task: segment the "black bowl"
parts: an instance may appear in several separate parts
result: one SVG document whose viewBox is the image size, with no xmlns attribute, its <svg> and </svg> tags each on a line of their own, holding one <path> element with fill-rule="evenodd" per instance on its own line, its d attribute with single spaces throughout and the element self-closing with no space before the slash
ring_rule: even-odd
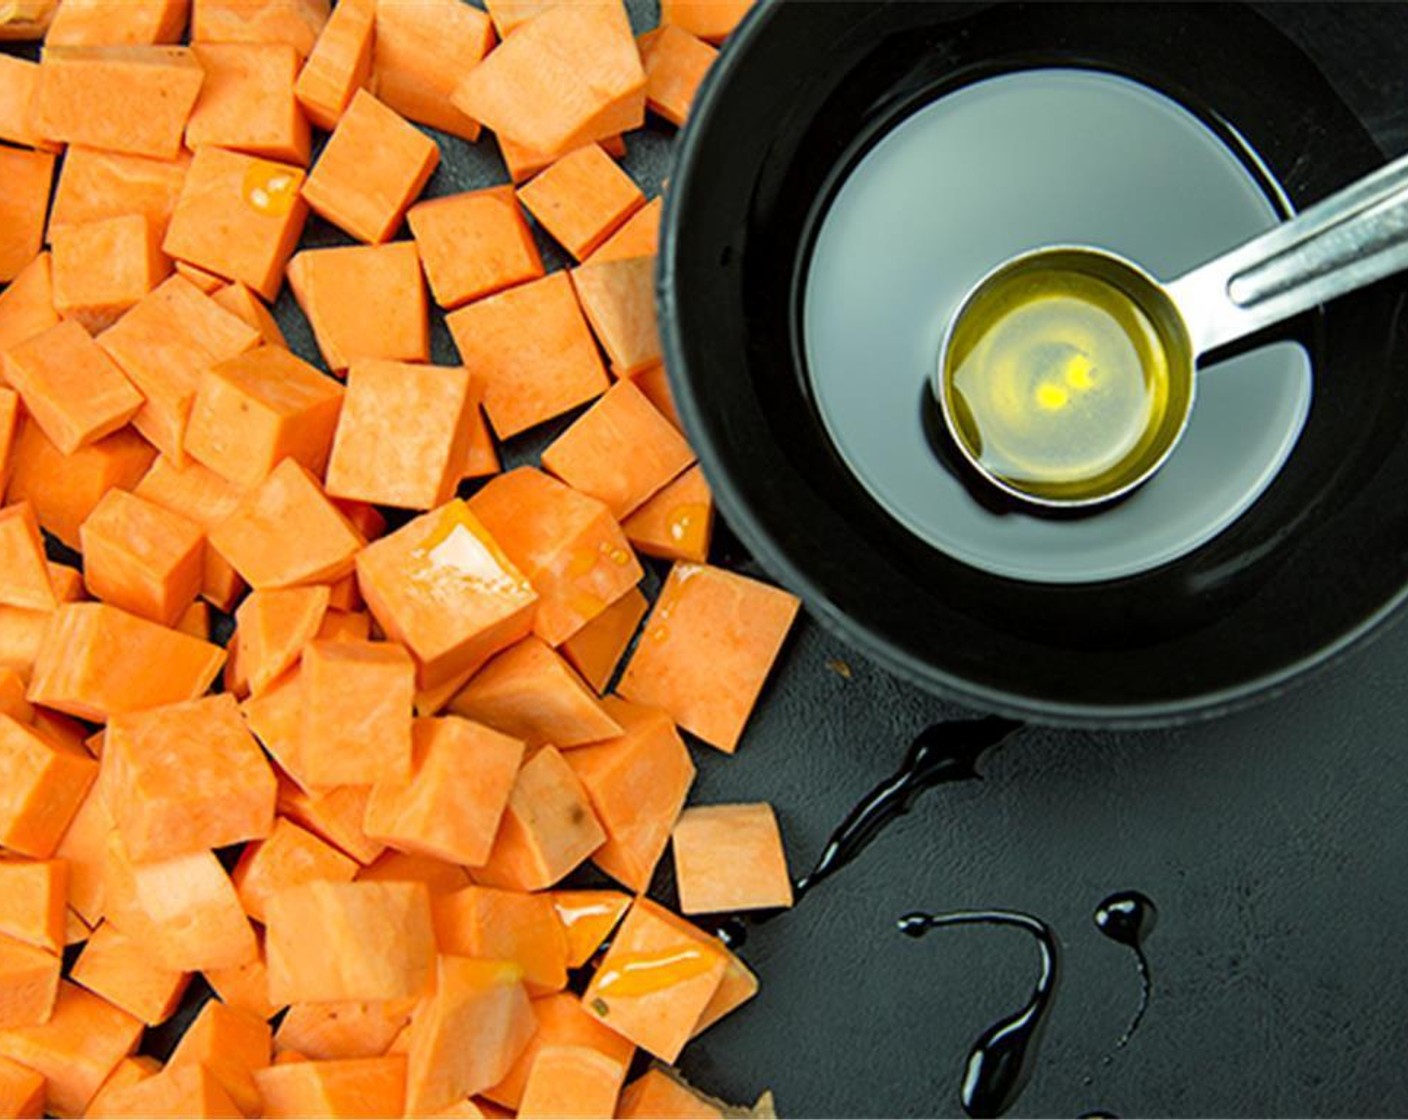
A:
<svg viewBox="0 0 1408 1120">
<path fill-rule="evenodd" d="M 664 346 L 680 411 L 728 522 L 772 574 L 803 596 L 812 613 L 882 664 L 942 694 L 984 709 L 1051 723 L 1138 726 L 1210 716 L 1275 693 L 1384 623 L 1404 598 L 1408 566 L 1408 338 L 1401 316 L 1408 280 L 1400 276 L 1351 296 L 1294 325 L 1315 366 L 1315 400 L 1296 449 L 1272 485 L 1232 526 L 1189 555 L 1134 577 L 1098 583 L 1043 585 L 998 577 L 962 564 L 916 538 L 889 516 L 857 481 L 828 440 L 809 394 L 800 335 L 800 292 L 811 239 L 839 183 L 873 143 L 916 109 L 968 82 L 1033 65 L 1095 67 L 1132 77 L 1174 97 L 1213 125 L 1243 137 L 1298 209 L 1380 165 L 1386 157 L 1313 59 L 1282 27 L 1291 8 L 1229 4 L 935 4 L 912 2 L 792 3 L 764 0 L 739 31 L 697 97 L 666 206 L 658 281 Z"/>
</svg>

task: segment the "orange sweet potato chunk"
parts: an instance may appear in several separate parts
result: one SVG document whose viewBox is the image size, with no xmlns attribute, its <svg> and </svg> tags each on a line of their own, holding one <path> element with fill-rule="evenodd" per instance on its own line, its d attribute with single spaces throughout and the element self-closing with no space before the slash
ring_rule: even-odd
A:
<svg viewBox="0 0 1408 1120">
<path fill-rule="evenodd" d="M 43 1115 L 46 1092 L 46 1083 L 43 1075 L 6 1057 L 0 1057 L 0 1115 L 19 1118 L 39 1117 Z"/>
<path fill-rule="evenodd" d="M 559 646 L 559 651 L 577 671 L 599 694 L 604 693 L 620 661 L 650 606 L 638 588 L 632 588 Z"/>
<path fill-rule="evenodd" d="M 478 140 L 480 125 L 453 106 L 450 99 L 462 76 L 481 61 L 495 43 L 491 21 L 481 11 L 459 0 L 421 0 L 417 3 L 404 3 L 399 0 L 377 0 L 372 85 L 378 99 L 410 120 L 471 141 Z"/>
<path fill-rule="evenodd" d="M 142 404 L 141 395 L 79 323 L 66 320 L 5 352 L 1 364 L 6 379 L 18 392 L 30 416 L 63 455 L 69 455 L 122 428 Z"/>
<path fill-rule="evenodd" d="M 262 1101 L 266 1120 L 302 1120 L 307 1117 L 380 1117 L 401 1115 L 406 1093 L 406 1059 L 403 1054 L 352 1059 L 314 1060 L 277 1064 L 257 1071 L 254 1075 Z"/>
<path fill-rule="evenodd" d="M 386 846 L 367 837 L 363 829 L 363 822 L 370 793 L 370 786 L 343 786 L 310 794 L 303 791 L 291 781 L 281 783 L 277 806 L 278 812 L 320 836 L 351 856 L 364 866 L 371 863 L 384 852 Z"/>
<path fill-rule="evenodd" d="M 165 1022 L 176 1010 L 188 986 L 189 974 L 166 966 L 147 946 L 122 934 L 111 924 L 103 923 L 93 932 L 72 970 L 70 979 L 151 1027 Z"/>
<path fill-rule="evenodd" d="M 368 835 L 408 852 L 476 867 L 487 861 L 524 753 L 524 743 L 462 718 L 418 718 L 413 725 L 414 768 L 408 781 L 384 780 L 372 787 L 363 825 Z"/>
<path fill-rule="evenodd" d="M 201 377 L 192 406 L 186 441 L 190 455 L 239 487 L 252 487 L 263 481 L 283 459 L 292 459 L 317 476 L 324 472 L 343 403 L 343 390 L 338 384 L 280 346 L 262 346 L 209 367 Z"/>
<path fill-rule="evenodd" d="M 61 167 L 48 226 L 49 239 L 64 226 L 137 213 L 150 218 L 163 237 L 181 190 L 190 161 L 189 153 L 181 152 L 173 159 L 157 159 L 74 144 L 68 147 Z"/>
<path fill-rule="evenodd" d="M 247 846 L 232 874 L 232 880 L 246 913 L 256 921 L 264 922 L 268 899 L 287 887 L 317 880 L 349 883 L 356 874 L 359 864 L 310 832 L 284 818 L 278 818 L 267 838 Z"/>
<path fill-rule="evenodd" d="M 375 16 L 375 0 L 345 0 L 333 9 L 297 79 L 295 93 L 309 120 L 320 128 L 332 132 L 357 91 L 367 85 L 370 74 Z"/>
<path fill-rule="evenodd" d="M 573 270 L 572 281 L 581 304 L 618 377 L 627 378 L 661 361 L 661 353 L 654 298 L 655 257 L 638 257 L 600 261 L 593 259 Z"/>
<path fill-rule="evenodd" d="M 0 934 L 0 1030 L 35 1026 L 49 1022 L 53 1016 L 60 979 L 61 959 L 56 954 Z"/>
<path fill-rule="evenodd" d="M 333 1003 L 299 1003 L 291 1006 L 274 1037 L 274 1049 L 280 1055 L 290 1050 L 315 1061 L 382 1057 L 408 1023 L 418 1000 L 403 999 L 387 1001 L 352 1001 Z"/>
<path fill-rule="evenodd" d="M 545 275 L 542 260 L 510 186 L 504 185 L 423 201 L 412 207 L 407 215 L 434 298 L 441 307 L 451 309 L 501 290 Z M 459 0 L 452 1 L 470 12 Z"/>
<path fill-rule="evenodd" d="M 496 653 L 523 637 L 531 627 L 538 595 L 463 501 L 455 500 L 420 517 L 362 550 L 356 558 L 358 583 L 372 613 L 386 634 L 408 648 L 419 664 L 419 688 L 432 688 L 474 671 Z"/>
<path fill-rule="evenodd" d="M 353 785 L 409 779 L 412 771 L 412 730 L 415 666 L 407 651 L 396 643 L 315 640 L 304 649 L 300 671 L 302 698 L 300 751 L 303 771 L 315 786 Z"/>
<path fill-rule="evenodd" d="M 589 144 L 564 156 L 518 190 L 518 197 L 548 233 L 578 260 L 584 260 L 645 203 L 644 195 L 626 173 L 596 144 Z"/>
<path fill-rule="evenodd" d="M 164 1069 L 122 1086 L 104 1087 L 85 1116 L 96 1118 L 120 1118 L 180 1117 L 184 1120 L 220 1119 L 237 1120 L 244 1115 L 214 1073 L 201 1064 Z"/>
<path fill-rule="evenodd" d="M 62 952 L 64 944 L 66 896 L 68 875 L 67 865 L 62 859 L 30 860 L 0 858 L 0 933 L 54 953 Z"/>
<path fill-rule="evenodd" d="M 41 253 L 30 261 L 0 294 L 0 353 L 27 341 L 36 335 L 58 324 L 59 318 L 53 307 L 51 257 L 49 253 Z"/>
<path fill-rule="evenodd" d="M 316 881 L 285 888 L 267 901 L 266 942 L 270 998 L 278 1004 L 302 1001 L 387 1000 L 427 995 L 434 980 L 435 946 L 429 891 L 422 882 L 365 882 L 343 883 Z"/>
<path fill-rule="evenodd" d="M 47 148 L 52 146 L 38 129 L 34 112 L 34 100 L 38 85 L 39 71 L 38 64 L 17 56 L 5 55 L 0 57 L 0 140 L 30 148 Z"/>
<path fill-rule="evenodd" d="M 554 747 L 543 747 L 524 763 L 516 781 L 488 862 L 475 871 L 476 882 L 518 891 L 537 891 L 553 886 L 594 853 L 607 837 L 596 817 L 585 789 L 561 754 Z"/>
<path fill-rule="evenodd" d="M 514 142 L 539 151 L 560 151 L 641 126 L 644 116 L 645 75 L 631 33 L 624 5 L 618 3 L 560 4 L 529 20 L 461 80 L 451 99 L 456 108 Z"/>
<path fill-rule="evenodd" d="M 617 1115 L 625 1120 L 724 1120 L 724 1113 L 722 1109 L 663 1068 L 656 1065 L 623 1089 L 618 1102 Z"/>
<path fill-rule="evenodd" d="M 210 144 L 278 161 L 306 166 L 310 150 L 309 124 L 293 94 L 301 59 L 292 45 L 272 43 L 233 43 L 229 44 L 197 44 L 193 49 L 205 72 L 205 81 L 186 127 L 186 143 L 193 151 Z"/>
<path fill-rule="evenodd" d="M 53 854 L 56 859 L 64 861 L 66 868 L 66 900 L 71 911 L 76 912 L 88 926 L 96 926 L 102 916 L 104 891 L 103 876 L 106 854 L 107 836 L 114 826 L 101 786 L 95 780 L 84 797 Z"/>
<path fill-rule="evenodd" d="M 432 900 L 438 950 L 443 954 L 514 962 L 522 971 L 523 982 L 530 996 L 547 994 L 567 987 L 567 942 L 549 896 L 472 885 Z"/>
<path fill-rule="evenodd" d="M 313 210 L 359 240 L 374 244 L 385 242 L 399 229 L 408 207 L 418 196 L 439 162 L 439 151 L 434 141 L 364 90 L 359 90 L 342 116 L 302 190 L 303 197 Z"/>
<path fill-rule="evenodd" d="M 583 996 L 582 1007 L 608 1027 L 665 1062 L 673 1062 L 692 1035 L 697 1020 L 716 993 L 727 969 L 727 958 L 717 941 L 652 901 L 639 897 L 633 904 Z"/>
<path fill-rule="evenodd" d="M 111 325 L 165 278 L 172 267 L 160 249 L 161 230 L 147 215 L 129 214 L 120 216 L 66 225 L 52 232 L 52 267 L 54 308 L 62 317 L 76 320 L 95 334 Z"/>
<path fill-rule="evenodd" d="M 464 363 L 485 378 L 484 406 L 496 433 L 506 439 L 601 395 L 610 384 L 568 276 L 559 272 L 476 301 L 445 317 Z"/>
<path fill-rule="evenodd" d="M 755 0 L 661 0 L 661 24 L 678 27 L 706 41 L 717 44 L 727 37 L 750 9 Z"/>
<path fill-rule="evenodd" d="M 521 978 L 521 970 L 512 963 L 442 955 L 438 961 L 434 995 L 417 1009 L 410 1027 L 406 1105 L 407 1115 L 427 1115 L 492 1086 L 503 1078 L 531 1038 L 536 1023 Z"/>
<path fill-rule="evenodd" d="M 659 225 L 663 208 L 663 198 L 656 197 L 640 209 L 587 259 L 592 263 L 629 259 L 656 255 L 658 248 Z"/>
<path fill-rule="evenodd" d="M 577 490 L 603 502 L 618 520 L 625 518 L 694 462 L 694 453 L 682 436 L 656 409 L 630 380 L 621 380 L 541 453 L 542 465 Z"/>
<path fill-rule="evenodd" d="M 498 1083 L 484 1092 L 485 1098 L 517 1111 L 523 1098 L 525 1086 L 539 1052 L 548 1047 L 561 1046 L 587 1047 L 624 1066 L 628 1066 L 635 1050 L 634 1044 L 603 1026 L 596 1018 L 583 1010 L 578 997 L 571 993 L 555 993 L 532 1000 L 532 1008 L 538 1029 L 507 1075 Z"/>
<path fill-rule="evenodd" d="M 284 268 L 297 244 L 308 212 L 300 193 L 305 172 L 299 167 L 213 147 L 201 147 L 192 160 L 163 242 L 163 250 L 170 256 L 247 285 L 267 300 L 273 300 L 282 284 Z"/>
<path fill-rule="evenodd" d="M 0 844 L 11 851 L 43 860 L 51 857 L 97 776 L 97 764 L 88 756 L 57 747 L 34 730 L 5 715 L 0 715 Z"/>
<path fill-rule="evenodd" d="M 236 611 L 236 631 L 240 663 L 253 695 L 262 694 L 283 674 L 297 662 L 305 646 L 318 636 L 328 607 L 330 593 L 326 586 L 317 585 L 308 587 L 274 589 L 252 592 Z"/>
<path fill-rule="evenodd" d="M 695 767 L 669 716 L 657 709 L 642 707 L 610 696 L 602 703 L 624 731 L 615 738 L 571 752 L 566 759 L 586 790 L 608 839 L 591 857 L 601 869 L 637 893 L 646 891 L 695 778 Z"/>
<path fill-rule="evenodd" d="M 369 358 L 423 362 L 429 359 L 429 335 L 427 303 L 417 250 L 414 242 L 396 242 L 392 244 L 304 250 L 288 263 L 288 280 L 300 307 L 309 319 L 325 362 L 335 372 L 345 371 L 354 359 Z"/>
<path fill-rule="evenodd" d="M 150 45 L 179 43 L 186 28 L 191 0 L 62 0 L 45 37 L 46 45 Z"/>
<path fill-rule="evenodd" d="M 207 1069 L 245 1116 L 254 1115 L 260 1111 L 260 1097 L 252 1074 L 269 1064 L 271 1056 L 271 1027 L 263 1019 L 247 1011 L 228 1007 L 216 999 L 205 1003 L 193 1022 L 189 1025 L 168 1061 L 167 1070 L 173 1071 L 194 1067 Z"/>
<path fill-rule="evenodd" d="M 160 159 L 175 159 L 180 151 L 185 126 L 205 77 L 200 63 L 189 48 L 173 46 L 128 45 L 94 46 L 47 46 L 43 54 L 36 103 L 36 123 L 42 134 L 54 140 Z"/>
<path fill-rule="evenodd" d="M 43 542 L 33 508 L 25 501 L 0 509 L 0 603 L 30 610 L 51 611 L 57 608 L 58 600 L 45 555 Z"/>
<path fill-rule="evenodd" d="M 262 1019 L 269 1020 L 282 1009 L 270 1002 L 268 995 L 267 972 L 264 957 L 262 936 L 257 934 L 257 956 L 245 964 L 223 968 L 207 968 L 202 972 L 205 978 L 220 999 L 228 1006 L 245 1010 Z"/>
<path fill-rule="evenodd" d="M 209 534 L 209 542 L 254 589 L 283 587 L 336 580 L 351 571 L 362 542 L 355 529 L 326 497 L 317 482 L 296 460 L 285 459 L 257 486 L 244 496 L 234 512 Z M 300 528 L 294 536 L 287 531 L 294 524 Z"/>
<path fill-rule="evenodd" d="M 40 253 L 55 159 L 52 153 L 0 147 L 0 284 L 12 280 Z"/>
<path fill-rule="evenodd" d="M 79 1116 L 121 1059 L 135 1051 L 142 1035 L 142 1022 L 80 987 L 61 981 L 53 1015 L 45 1024 L 0 1031 L 0 1055 L 42 1074 L 47 1083 L 47 1108 L 55 1115 Z"/>
<path fill-rule="evenodd" d="M 549 645 L 560 645 L 640 582 L 644 573 L 607 506 L 531 467 L 522 467 L 492 480 L 470 499 L 469 508 L 480 519 L 541 597 L 532 629 Z"/>
<path fill-rule="evenodd" d="M 682 126 L 685 122 L 698 87 L 717 57 L 717 50 L 688 31 L 674 24 L 668 24 L 640 36 L 637 41 L 646 75 L 646 96 L 648 108 L 674 125 Z"/>
<path fill-rule="evenodd" d="M 54 616 L 36 661 L 28 695 L 30 701 L 85 719 L 103 722 L 113 715 L 198 698 L 209 688 L 224 661 L 224 651 L 215 645 L 166 628 L 101 602 L 63 604 Z M 160 674 L 150 671 L 155 664 L 162 667 Z"/>
<path fill-rule="evenodd" d="M 327 470 L 326 490 L 335 497 L 417 510 L 439 506 L 454 496 L 467 450 L 469 413 L 477 408 L 468 371 L 463 368 L 369 360 L 355 361 L 348 370 L 346 398 Z"/>
<path fill-rule="evenodd" d="M 696 465 L 659 491 L 624 520 L 622 527 L 632 545 L 642 553 L 664 559 L 703 563 L 707 561 L 712 534 L 714 506 L 711 492 L 700 467 Z"/>
<path fill-rule="evenodd" d="M 450 702 L 450 710 L 512 736 L 534 747 L 550 743 L 563 749 L 618 736 L 622 730 L 592 692 L 558 653 L 536 636 L 529 636 L 489 661 Z"/>
<path fill-rule="evenodd" d="M 330 0 L 193 0 L 191 36 L 193 42 L 260 42 L 289 43 L 304 57 L 308 56 L 329 17 Z"/>
<path fill-rule="evenodd" d="M 137 484 L 134 493 L 156 504 L 199 523 L 208 532 L 235 511 L 242 493 L 226 480 L 193 460 L 180 467 L 164 456 L 155 461 Z M 218 609 L 229 611 L 245 584 L 225 559 L 212 548 L 206 547 L 201 595 Z"/>
<path fill-rule="evenodd" d="M 690 914 L 790 907 L 794 896 L 775 814 L 768 803 L 694 806 L 683 811 L 673 833 L 673 851 L 681 911 Z"/>
<path fill-rule="evenodd" d="M 786 592 L 722 569 L 680 562 L 674 565 L 620 683 L 620 695 L 638 703 L 663 708 L 684 728 L 725 753 L 733 752 L 799 608 L 798 599 Z"/>
<path fill-rule="evenodd" d="M 627 1071 L 626 1065 L 589 1046 L 552 1044 L 544 1046 L 539 1050 L 529 1071 L 520 1103 L 520 1115 L 544 1118 L 596 1118 L 607 1120 L 615 1116 L 616 1105 Z"/>
<path fill-rule="evenodd" d="M 213 301 L 240 319 L 258 332 L 265 345 L 276 347 L 287 347 L 286 339 L 273 315 L 263 301 L 244 284 L 237 281 L 229 284 L 223 284 L 210 294 Z"/>
<path fill-rule="evenodd" d="M 127 491 L 110 490 L 79 529 L 85 564 L 85 583 L 91 595 L 139 616 L 173 628 L 201 590 L 204 568 L 204 531 L 196 522 Z"/>
<path fill-rule="evenodd" d="M 111 769 L 104 779 L 115 821 L 133 860 L 158 860 L 268 836 L 273 826 L 276 791 L 276 778 L 241 716 L 236 701 L 227 694 L 115 716 L 108 723 L 103 763 Z"/>
<path fill-rule="evenodd" d="M 421 882 L 430 890 L 432 899 L 463 888 L 471 882 L 466 868 L 430 856 L 387 850 L 372 863 L 358 871 L 358 881 L 384 882 Z"/>
</svg>

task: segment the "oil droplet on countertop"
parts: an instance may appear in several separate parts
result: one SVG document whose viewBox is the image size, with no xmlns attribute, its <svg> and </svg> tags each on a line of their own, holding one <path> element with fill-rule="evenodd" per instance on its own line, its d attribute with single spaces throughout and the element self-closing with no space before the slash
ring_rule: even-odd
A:
<svg viewBox="0 0 1408 1120">
<path fill-rule="evenodd" d="M 290 212 L 298 198 L 304 175 L 300 169 L 256 159 L 245 172 L 242 187 L 242 197 L 248 206 L 263 216 L 282 217 Z"/>
<path fill-rule="evenodd" d="M 1140 999 L 1132 1019 L 1116 1044 L 1121 1048 L 1128 1044 L 1147 1012 L 1151 996 L 1151 978 L 1147 957 L 1144 951 L 1144 942 L 1153 930 L 1157 920 L 1157 908 L 1149 897 L 1132 889 L 1111 894 L 1098 905 L 1093 915 L 1094 924 L 1104 936 L 1131 949 L 1135 955 L 1140 982 Z"/>
</svg>

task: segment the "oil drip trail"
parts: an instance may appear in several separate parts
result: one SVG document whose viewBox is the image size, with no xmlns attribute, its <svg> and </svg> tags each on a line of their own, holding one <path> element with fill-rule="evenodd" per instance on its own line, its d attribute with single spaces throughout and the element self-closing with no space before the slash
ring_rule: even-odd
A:
<svg viewBox="0 0 1408 1120">
<path fill-rule="evenodd" d="M 916 737 L 899 769 L 873 789 L 849 814 L 829 838 L 814 868 L 794 884 L 797 899 L 857 857 L 893 820 L 909 811 L 919 794 L 942 783 L 981 777 L 975 766 L 981 754 L 1003 742 L 1024 725 L 996 716 L 978 719 L 945 722 L 928 727 Z"/>
<path fill-rule="evenodd" d="M 1014 1104 L 1030 1077 L 1039 1039 L 1058 979 L 1058 955 L 1054 933 L 1046 923 L 1026 913 L 1002 911 L 960 911 L 939 915 L 912 913 L 898 920 L 898 928 L 915 939 L 938 927 L 972 924 L 1009 926 L 1023 930 L 1036 940 L 1040 953 L 1040 974 L 1028 1003 L 1017 1012 L 1001 1019 L 985 1030 L 969 1051 L 961 1091 L 961 1102 L 967 1116 L 978 1118 L 999 1117 Z"/>
<path fill-rule="evenodd" d="M 1140 1000 L 1134 1015 L 1118 1041 L 1117 1048 L 1124 1048 L 1136 1032 L 1149 1006 L 1151 995 L 1151 977 L 1143 945 L 1156 924 L 1157 909 L 1153 901 L 1139 891 L 1127 890 L 1110 895 L 1097 906 L 1093 916 L 1094 924 L 1104 936 L 1130 948 L 1135 954 L 1140 982 Z"/>
</svg>

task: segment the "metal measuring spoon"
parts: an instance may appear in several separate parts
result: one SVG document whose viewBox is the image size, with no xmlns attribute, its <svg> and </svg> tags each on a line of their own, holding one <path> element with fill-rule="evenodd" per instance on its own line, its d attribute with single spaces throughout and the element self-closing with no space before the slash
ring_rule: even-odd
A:
<svg viewBox="0 0 1408 1120">
<path fill-rule="evenodd" d="M 1075 246 L 1046 247 L 1016 256 L 989 272 L 967 292 L 943 334 L 934 386 L 946 427 L 959 451 L 982 478 L 1010 496 L 1041 507 L 1064 509 L 1101 504 L 1130 492 L 1154 475 L 1172 454 L 1186 428 L 1194 401 L 1197 363 L 1210 352 L 1408 267 L 1408 159 L 1407 155 L 1361 179 L 1286 222 L 1171 281 L 1162 283 L 1136 264 L 1108 250 Z M 1083 480 L 1064 495 L 1060 487 L 1043 484 L 1041 493 L 992 471 L 969 444 L 955 413 L 963 406 L 954 387 L 954 335 L 975 303 L 1023 277 L 1040 272 L 1074 273 L 1105 282 L 1122 292 L 1154 325 L 1167 361 L 1167 405 L 1128 458 L 1101 475 L 1095 489 Z"/>
</svg>

